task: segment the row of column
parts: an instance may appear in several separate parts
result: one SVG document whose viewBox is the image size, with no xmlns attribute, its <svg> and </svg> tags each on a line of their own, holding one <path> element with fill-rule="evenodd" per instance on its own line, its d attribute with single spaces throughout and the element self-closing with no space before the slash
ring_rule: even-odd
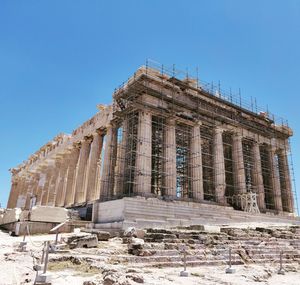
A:
<svg viewBox="0 0 300 285">
<path fill-rule="evenodd" d="M 124 176 L 126 168 L 125 156 L 128 131 L 128 122 L 124 120 L 122 141 L 118 143 L 117 136 L 117 127 L 113 125 L 108 126 L 106 133 L 106 143 L 102 166 L 101 162 L 104 134 L 98 132 L 76 144 L 69 151 L 55 159 L 51 164 L 41 167 L 40 172 L 31 174 L 29 178 L 21 178 L 17 181 L 13 182 L 9 200 L 8 207 L 14 207 L 17 203 L 17 197 L 27 197 L 25 204 L 29 207 L 28 196 L 35 196 L 37 204 L 57 206 L 71 206 L 93 201 L 102 197 L 109 199 L 114 195 L 122 195 L 124 191 Z M 134 193 L 151 194 L 152 156 L 152 113 L 145 111 L 140 111 L 138 120 L 134 185 Z M 173 197 L 177 196 L 176 139 L 176 118 L 168 118 L 166 122 L 164 148 L 165 146 L 164 177 L 165 195 Z M 201 140 L 201 122 L 197 122 L 191 129 L 190 160 L 191 191 L 194 198 L 200 201 L 204 200 L 202 155 Z M 213 167 L 216 203 L 225 204 L 226 179 L 223 140 L 223 130 L 216 126 L 213 136 Z M 234 133 L 232 140 L 232 153 L 234 182 L 237 195 L 247 192 L 243 154 L 242 134 Z M 258 194 L 259 209 L 265 209 L 265 196 L 259 143 L 253 142 L 252 150 L 253 156 L 253 183 Z M 282 205 L 280 180 L 275 161 L 275 149 L 270 150 L 270 162 L 272 174 L 272 185 L 275 209 L 282 212 Z M 293 201 L 286 153 L 282 150 L 279 154 L 283 162 L 282 166 L 288 195 L 288 210 L 293 213 Z"/>
<path fill-rule="evenodd" d="M 135 172 L 135 193 L 151 193 L 151 135 L 151 124 L 152 120 L 151 113 L 140 111 L 139 116 L 138 135 L 137 144 Z M 177 178 L 176 167 L 176 122 L 174 117 L 166 120 L 165 141 L 165 161 L 164 166 L 166 195 L 176 197 Z M 191 171 L 191 183 L 193 198 L 201 201 L 204 199 L 203 182 L 203 177 L 201 145 L 201 123 L 199 122 L 192 127 L 191 134 L 190 159 Z M 223 144 L 223 130 L 217 126 L 214 131 L 213 140 L 213 162 L 215 193 L 216 203 L 225 204 L 226 177 Z M 243 152 L 242 135 L 234 132 L 232 140 L 232 151 L 233 171 L 236 194 L 242 194 L 247 192 Z M 253 158 L 253 184 L 256 188 L 258 205 L 262 211 L 266 208 L 260 149 L 258 142 L 253 142 L 252 148 Z M 280 181 L 277 168 L 275 161 L 275 149 L 270 147 L 270 161 L 272 177 L 272 187 L 275 210 L 283 211 L 282 202 Z M 284 150 L 280 150 L 281 159 L 284 161 L 283 166 L 284 179 L 286 182 L 286 192 L 288 203 L 287 207 L 289 212 L 293 212 L 293 198 L 289 173 L 287 156 Z"/>
<path fill-rule="evenodd" d="M 81 204 L 99 199 L 100 195 L 100 191 L 108 195 L 111 191 L 114 168 L 114 154 L 117 143 L 117 139 L 116 128 L 111 125 L 107 128 L 106 137 L 106 144 L 103 163 L 101 171 L 101 160 L 104 138 L 104 133 L 96 132 L 91 136 L 74 145 L 73 148 L 60 155 L 47 165 L 41 167 L 37 173 L 31 173 L 25 177 L 20 177 L 13 182 L 8 203 L 9 208 L 17 207 L 19 198 L 19 206 L 29 208 L 29 204 L 32 197 L 35 197 L 37 205 L 62 206 L 72 206 Z M 20 201 L 25 198 L 25 202 Z"/>
</svg>

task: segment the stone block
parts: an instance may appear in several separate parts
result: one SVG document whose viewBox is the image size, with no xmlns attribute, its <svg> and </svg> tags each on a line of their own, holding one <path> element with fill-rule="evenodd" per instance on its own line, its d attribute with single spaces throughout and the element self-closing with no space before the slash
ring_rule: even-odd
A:
<svg viewBox="0 0 300 285">
<path fill-rule="evenodd" d="M 15 208 L 13 209 L 7 209 L 3 215 L 2 222 L 2 224 L 7 224 L 16 222 L 20 220 L 21 218 L 22 210 L 19 208 Z"/>
<path fill-rule="evenodd" d="M 69 246 L 70 249 L 77 248 L 88 248 L 97 247 L 98 245 L 98 240 L 96 235 L 94 234 L 76 234 L 69 236 L 66 242 Z"/>
<path fill-rule="evenodd" d="M 220 233 L 221 231 L 220 232 L 220 228 L 219 226 L 209 225 L 204 225 L 204 230 L 205 232 L 214 233 Z"/>
<path fill-rule="evenodd" d="M 33 221 L 44 222 L 57 223 L 61 223 L 67 220 L 69 216 L 68 215 L 68 210 L 64 208 L 59 207 L 43 206 L 34 206 L 31 213 L 30 220 Z"/>
<path fill-rule="evenodd" d="M 111 238 L 111 234 L 109 232 L 105 231 L 103 231 L 95 229 L 86 229 L 82 231 L 90 233 L 93 234 L 97 235 L 98 241 L 107 241 Z"/>
</svg>

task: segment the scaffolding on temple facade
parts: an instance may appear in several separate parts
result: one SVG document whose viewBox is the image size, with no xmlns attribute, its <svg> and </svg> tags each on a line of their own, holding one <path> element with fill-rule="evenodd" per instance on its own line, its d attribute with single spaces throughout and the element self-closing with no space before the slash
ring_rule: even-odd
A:
<svg viewBox="0 0 300 285">
<path fill-rule="evenodd" d="M 263 113 L 257 105 L 256 100 L 251 99 L 250 103 L 243 100 L 240 93 L 226 92 L 220 88 L 220 84 L 208 83 L 199 80 L 198 75 L 193 79 L 188 73 L 180 72 L 173 67 L 169 69 L 152 61 L 147 61 L 146 65 L 140 69 L 114 92 L 113 113 L 118 135 L 116 156 L 114 160 L 115 166 L 111 168 L 111 176 L 114 181 L 114 193 L 101 193 L 101 200 L 107 200 L 126 196 L 147 195 L 141 189 L 148 186 L 151 190 L 151 196 L 163 199 L 180 199 L 190 201 L 197 201 L 200 196 L 203 203 L 220 202 L 216 196 L 216 188 L 225 189 L 225 203 L 240 209 L 240 203 L 236 202 L 239 193 L 257 193 L 258 205 L 263 191 L 264 195 L 265 210 L 277 210 L 276 195 L 281 195 L 283 211 L 288 211 L 290 206 L 298 211 L 297 205 L 295 187 L 292 194 L 287 190 L 292 188 L 285 172 L 290 170 L 293 177 L 292 159 L 287 161 L 283 153 L 276 153 L 276 140 L 279 133 L 277 130 L 288 133 L 290 129 L 286 120 L 277 118 L 268 111 Z M 234 130 L 223 130 L 221 135 L 222 139 L 223 157 L 218 157 L 219 153 L 214 148 L 215 133 L 214 127 L 222 122 L 241 129 L 241 134 L 236 134 Z M 259 137 L 269 138 L 269 143 L 264 143 L 257 146 L 252 139 L 242 135 L 250 129 Z M 257 117 L 265 121 L 269 128 L 262 128 L 257 122 L 252 120 L 252 116 Z M 189 102 L 180 98 L 179 91 L 185 92 L 194 99 Z M 192 137 L 199 135 L 200 148 L 192 144 Z M 201 121 L 199 133 L 192 129 L 196 120 Z M 224 182 L 218 182 L 218 177 L 223 175 L 216 171 L 222 171 L 226 174 Z M 257 159 L 261 165 L 262 182 L 258 176 Z M 234 112 L 225 109 L 221 104 L 225 104 L 238 110 Z M 288 205 L 289 195 L 294 195 L 295 203 Z M 199 188 L 192 186 L 199 179 L 203 186 Z M 155 103 L 148 98 L 144 101 L 145 94 L 155 97 Z M 290 153 L 289 143 L 285 143 L 285 151 Z M 201 96 L 197 96 L 198 91 L 209 100 L 203 100 Z M 236 138 L 242 134 L 241 146 Z M 224 169 L 215 166 L 219 163 L 224 164 Z M 240 175 L 235 175 L 240 168 L 244 169 Z M 151 119 L 147 118 L 147 112 L 151 112 Z M 145 152 L 145 148 L 151 148 L 150 152 Z M 199 161 L 201 161 L 201 170 L 199 173 Z M 193 168 L 198 167 L 198 175 Z M 274 190 L 278 191 L 278 177 L 280 194 Z M 214 100 L 218 104 L 213 104 L 210 100 Z M 243 164 L 238 166 L 237 160 Z M 185 111 L 193 108 L 192 112 Z M 151 161 L 151 168 L 147 162 Z M 176 137 L 171 137 L 174 132 Z M 161 82 L 157 82 L 158 77 Z M 196 156 L 201 156 L 200 160 Z"/>
</svg>

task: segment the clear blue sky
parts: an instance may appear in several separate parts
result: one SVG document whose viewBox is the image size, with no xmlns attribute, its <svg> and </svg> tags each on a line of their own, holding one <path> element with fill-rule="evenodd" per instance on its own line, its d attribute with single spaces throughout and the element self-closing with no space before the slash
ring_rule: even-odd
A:
<svg viewBox="0 0 300 285">
<path fill-rule="evenodd" d="M 222 82 L 222 86 L 235 89 L 241 88 L 243 97 L 256 97 L 260 105 L 267 106 L 274 113 L 287 118 L 295 132 L 292 142 L 297 185 L 300 189 L 300 101 L 299 97 L 300 69 L 300 1 L 257 0 L 245 1 L 236 0 L 178 1 L 174 0 L 80 1 L 72 0 L 24 1 L 2 0 L 0 4 L 0 202 L 5 207 L 10 188 L 10 176 L 8 169 L 20 163 L 59 132 L 70 132 L 94 114 L 98 103 L 110 103 L 113 89 L 127 78 L 139 66 L 145 63 L 146 58 L 151 58 L 167 65 L 176 64 L 177 68 L 193 70 L 198 65 L 200 78 L 209 81 L 213 80 Z"/>
</svg>

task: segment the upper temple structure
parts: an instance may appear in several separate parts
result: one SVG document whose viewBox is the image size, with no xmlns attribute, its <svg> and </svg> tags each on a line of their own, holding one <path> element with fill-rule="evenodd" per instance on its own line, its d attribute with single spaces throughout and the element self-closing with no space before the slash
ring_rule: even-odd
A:
<svg viewBox="0 0 300 285">
<path fill-rule="evenodd" d="M 292 131 L 284 121 L 278 123 L 269 112 L 263 112 L 257 109 L 256 104 L 244 105 L 240 97 L 236 100 L 232 94 L 226 94 L 212 84 L 205 84 L 187 76 L 183 78 L 176 72 L 147 65 L 138 69 L 135 74 L 114 92 L 112 105 L 108 106 L 98 105 L 99 111 L 89 120 L 70 134 L 60 134 L 29 157 L 23 164 L 11 169 L 12 177 L 12 185 L 7 207 L 29 209 L 34 205 L 44 205 L 80 209 L 82 218 L 91 219 L 96 223 L 119 222 L 125 219 L 121 209 L 133 210 L 129 199 L 139 199 L 140 203 L 157 201 L 163 210 L 160 215 L 166 215 L 171 203 L 176 203 L 179 212 L 180 207 L 197 209 L 213 207 L 220 209 L 244 210 L 246 212 L 274 214 L 292 216 L 295 211 L 294 200 L 288 161 L 289 141 Z M 142 208 L 135 212 L 131 212 L 131 217 L 142 212 Z M 150 216 L 150 207 L 145 209 Z"/>
</svg>

